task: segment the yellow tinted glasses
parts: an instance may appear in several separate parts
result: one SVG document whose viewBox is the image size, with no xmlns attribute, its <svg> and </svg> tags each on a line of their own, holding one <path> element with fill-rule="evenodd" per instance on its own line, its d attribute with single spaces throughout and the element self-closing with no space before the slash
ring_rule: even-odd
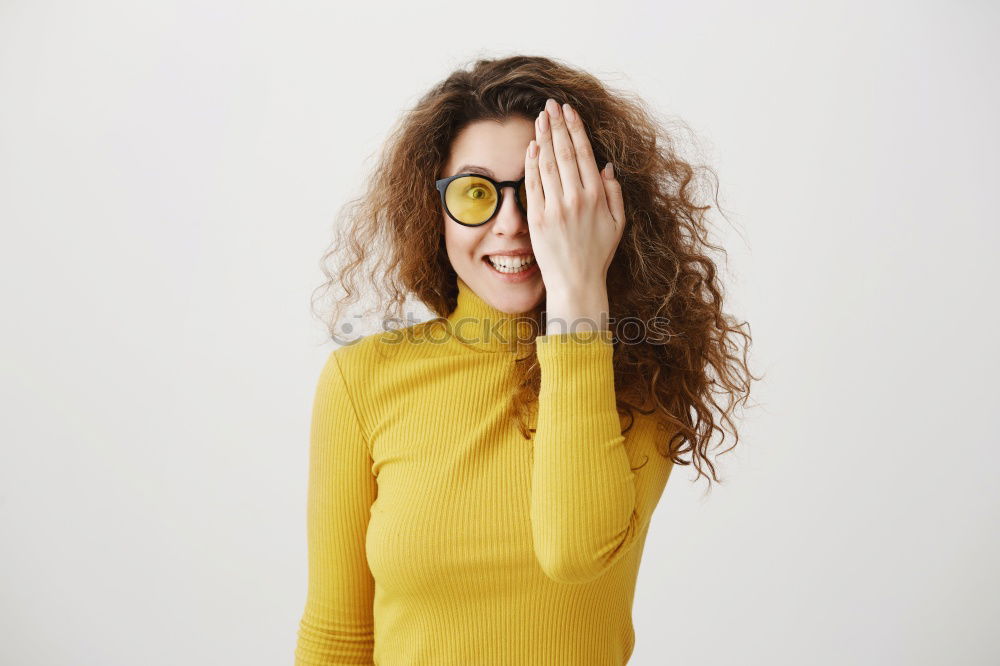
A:
<svg viewBox="0 0 1000 666">
<path fill-rule="evenodd" d="M 477 226 L 488 223 L 496 214 L 502 205 L 504 188 L 513 187 L 516 194 L 515 199 L 523 214 L 527 215 L 527 198 L 523 176 L 520 180 L 498 182 L 485 175 L 469 173 L 463 173 L 435 181 L 436 187 L 440 193 L 443 207 L 451 219 L 465 226 Z"/>
</svg>

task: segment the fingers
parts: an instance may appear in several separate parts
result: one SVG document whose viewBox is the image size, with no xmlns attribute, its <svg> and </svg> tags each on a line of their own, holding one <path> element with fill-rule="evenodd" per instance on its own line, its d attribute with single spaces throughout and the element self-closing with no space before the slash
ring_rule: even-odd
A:
<svg viewBox="0 0 1000 666">
<path fill-rule="evenodd" d="M 536 139 L 529 144 L 525 159 L 525 183 L 530 211 L 544 212 L 547 201 L 565 201 L 567 194 L 579 201 L 583 192 L 597 193 L 602 209 L 605 202 L 616 227 L 621 231 L 626 223 L 622 188 L 613 171 L 599 170 L 589 137 L 582 121 L 574 109 L 567 103 L 562 108 L 550 98 L 535 121 Z"/>
<path fill-rule="evenodd" d="M 553 150 L 551 130 L 547 111 L 542 110 L 536 120 L 536 134 L 539 150 L 538 159 L 538 167 L 545 198 L 552 198 L 556 201 L 561 201 L 563 196 L 563 190 L 560 178 L 559 168 Z"/>
<path fill-rule="evenodd" d="M 591 144 L 583 123 L 576 111 L 568 104 L 563 104 L 563 116 L 575 150 L 580 179 L 585 190 L 601 192 L 603 182 L 597 166 Z"/>
<path fill-rule="evenodd" d="M 543 188 L 538 166 L 539 144 L 533 139 L 527 149 L 525 160 L 525 186 L 527 198 L 527 205 L 529 226 L 536 221 L 544 211 L 545 203 Z"/>
<path fill-rule="evenodd" d="M 584 186 L 577 165 L 577 157 L 574 142 L 570 135 L 560 106 L 552 99 L 548 99 L 544 110 L 548 115 L 549 134 L 563 192 L 568 195 L 580 192 Z"/>
</svg>

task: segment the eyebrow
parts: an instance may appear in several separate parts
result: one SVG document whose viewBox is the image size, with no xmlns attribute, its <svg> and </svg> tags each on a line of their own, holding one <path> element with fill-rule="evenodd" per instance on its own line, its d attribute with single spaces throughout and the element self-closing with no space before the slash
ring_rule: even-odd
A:
<svg viewBox="0 0 1000 666">
<path fill-rule="evenodd" d="M 456 171 L 455 174 L 470 172 L 478 172 L 489 176 L 494 179 L 499 180 L 493 171 L 485 167 L 471 164 L 461 165 Z M 523 173 L 515 180 L 519 180 L 524 175 Z"/>
</svg>

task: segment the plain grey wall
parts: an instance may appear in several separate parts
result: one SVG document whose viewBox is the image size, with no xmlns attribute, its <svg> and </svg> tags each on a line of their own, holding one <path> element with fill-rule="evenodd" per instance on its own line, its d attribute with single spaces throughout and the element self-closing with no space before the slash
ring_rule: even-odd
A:
<svg viewBox="0 0 1000 666">
<path fill-rule="evenodd" d="M 717 239 L 729 249 L 729 311 L 752 323 L 754 369 L 762 373 L 737 451 L 719 459 L 726 482 L 706 497 L 690 468 L 676 468 L 650 528 L 635 601 L 636 665 L 993 664 L 1000 662 L 998 580 L 997 387 L 998 95 L 997 4 L 985 2 L 747 3 L 561 2 L 557 3 L 109 2 L 0 1 L 0 181 L 3 407 L 0 477 L 1 663 L 24 665 L 290 664 L 306 584 L 305 495 L 309 419 L 315 379 L 331 346 L 307 309 L 336 210 L 361 187 L 371 156 L 401 112 L 454 67 L 477 55 L 542 54 L 564 59 L 643 96 L 666 116 L 687 121 L 721 180 L 721 199 L 732 224 L 716 217 Z"/>
</svg>

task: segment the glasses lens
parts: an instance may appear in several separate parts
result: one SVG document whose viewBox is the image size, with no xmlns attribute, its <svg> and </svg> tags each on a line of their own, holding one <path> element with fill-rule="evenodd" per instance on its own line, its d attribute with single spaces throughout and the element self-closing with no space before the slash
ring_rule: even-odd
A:
<svg viewBox="0 0 1000 666">
<path fill-rule="evenodd" d="M 528 206 L 527 199 L 526 186 L 523 181 L 517 189 L 517 197 L 523 210 L 526 214 Z"/>
<path fill-rule="evenodd" d="M 497 193 L 493 185 L 488 180 L 475 176 L 463 176 L 450 182 L 445 191 L 445 203 L 450 214 L 462 223 L 471 225 L 482 224 L 493 214 L 497 203 Z"/>
</svg>

